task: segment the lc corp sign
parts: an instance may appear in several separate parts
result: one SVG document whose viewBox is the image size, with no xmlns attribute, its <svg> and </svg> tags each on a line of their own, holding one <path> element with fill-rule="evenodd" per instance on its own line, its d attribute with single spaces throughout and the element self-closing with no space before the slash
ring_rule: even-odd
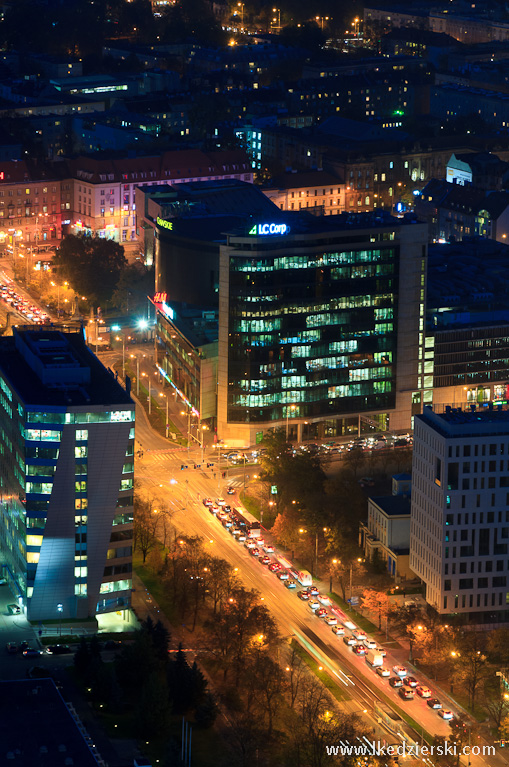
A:
<svg viewBox="0 0 509 767">
<path fill-rule="evenodd" d="M 249 231 L 249 235 L 263 236 L 268 235 L 284 235 L 288 234 L 290 230 L 290 226 L 286 224 L 282 223 L 266 223 L 262 224 L 255 224 Z"/>
</svg>

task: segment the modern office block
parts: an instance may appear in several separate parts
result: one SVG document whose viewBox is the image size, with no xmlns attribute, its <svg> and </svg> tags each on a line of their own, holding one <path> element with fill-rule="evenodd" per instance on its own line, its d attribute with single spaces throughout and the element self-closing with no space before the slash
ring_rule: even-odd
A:
<svg viewBox="0 0 509 767">
<path fill-rule="evenodd" d="M 379 213 L 315 218 L 288 214 L 271 222 L 252 222 L 244 229 L 228 235 L 220 255 L 218 395 L 218 434 L 231 445 L 255 444 L 268 429 L 285 426 L 291 437 L 301 440 L 341 434 L 345 417 L 366 418 L 379 429 L 409 429 L 413 414 L 421 410 L 423 379 L 425 288 L 427 227 Z"/>
<path fill-rule="evenodd" d="M 489 404 L 485 408 L 473 406 L 467 411 L 448 407 L 441 414 L 425 406 L 423 414 L 415 418 L 410 541 L 410 567 L 426 585 L 426 600 L 441 614 L 461 614 L 468 623 L 491 624 L 509 620 L 507 577 L 509 566 L 508 552 L 509 536 L 509 410 Z"/>
<path fill-rule="evenodd" d="M 135 406 L 129 395 L 86 346 L 81 332 L 26 327 L 14 330 L 14 336 L 0 338 L 0 554 L 3 571 L 18 604 L 24 608 L 30 620 L 82 618 L 100 613 L 129 607 L 132 581 L 132 521 Z"/>
</svg>

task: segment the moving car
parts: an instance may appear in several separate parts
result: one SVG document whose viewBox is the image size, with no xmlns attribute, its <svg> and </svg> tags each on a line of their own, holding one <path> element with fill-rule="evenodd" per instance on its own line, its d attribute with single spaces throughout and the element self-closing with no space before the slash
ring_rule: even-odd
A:
<svg viewBox="0 0 509 767">
<path fill-rule="evenodd" d="M 389 683 L 391 687 L 395 688 L 399 688 L 403 686 L 403 681 L 401 677 L 397 676 L 398 677 L 392 677 L 389 679 Z"/>
<path fill-rule="evenodd" d="M 284 582 L 285 587 L 289 589 L 295 589 L 297 585 L 296 582 L 296 581 L 290 579 Z"/>
<path fill-rule="evenodd" d="M 311 599 L 308 603 L 309 608 L 313 611 L 318 610 L 320 607 L 320 605 L 318 601 L 314 599 L 312 601 Z"/>
<path fill-rule="evenodd" d="M 353 648 L 354 653 L 360 656 L 364 656 L 365 655 L 367 651 L 365 647 L 360 644 L 355 645 Z"/>
<path fill-rule="evenodd" d="M 410 687 L 406 685 L 404 685 L 398 690 L 399 696 L 405 700 L 413 700 L 414 698 L 414 690 Z"/>
<path fill-rule="evenodd" d="M 281 571 L 277 573 L 277 577 L 281 580 L 287 580 L 289 579 L 289 575 L 288 571 L 284 570 L 281 570 Z"/>
<path fill-rule="evenodd" d="M 319 589 L 315 586 L 311 586 L 310 585 L 309 590 L 310 595 L 314 596 L 318 596 L 319 592 Z"/>
<path fill-rule="evenodd" d="M 320 607 L 320 608 L 316 610 L 315 615 L 316 615 L 320 618 L 325 618 L 326 614 L 327 616 L 327 612 L 326 608 L 322 607 Z"/>
<path fill-rule="evenodd" d="M 331 615 L 327 615 L 325 618 L 325 622 L 328 624 L 326 625 L 335 626 L 337 625 L 337 619 L 336 617 Z"/>
<path fill-rule="evenodd" d="M 353 634 L 356 639 L 363 642 L 366 637 L 366 633 L 360 629 L 356 627 L 352 631 Z"/>
<path fill-rule="evenodd" d="M 404 679 L 404 684 L 409 687 L 413 688 L 417 687 L 418 682 L 417 681 L 414 677 L 410 676 L 406 676 Z"/>
<path fill-rule="evenodd" d="M 305 589 L 304 589 L 300 591 L 298 595 L 301 600 L 305 601 L 309 600 L 310 596 L 309 591 Z"/>
<path fill-rule="evenodd" d="M 390 677 L 390 670 L 387 668 L 383 666 L 379 666 L 376 668 L 376 672 L 379 676 L 384 677 Z"/>
<path fill-rule="evenodd" d="M 424 686 L 420 685 L 416 687 L 416 692 L 420 697 L 425 698 L 431 698 L 432 693 L 430 689 Z"/>
<path fill-rule="evenodd" d="M 226 491 L 228 495 L 233 495 L 235 492 L 235 490 L 232 486 L 228 487 Z"/>
<path fill-rule="evenodd" d="M 260 550 L 256 547 L 249 549 L 251 555 L 255 557 L 259 557 L 260 553 Z"/>
<path fill-rule="evenodd" d="M 265 553 L 274 553 L 274 548 L 271 544 L 267 544 L 263 546 L 263 549 Z"/>
<path fill-rule="evenodd" d="M 431 698 L 425 701 L 430 708 L 434 709 L 438 709 L 437 710 L 442 708 L 442 705 L 440 701 L 436 698 Z"/>
<path fill-rule="evenodd" d="M 363 639 L 363 643 L 366 648 L 372 650 L 376 650 L 377 646 L 375 640 L 366 637 Z"/>
<path fill-rule="evenodd" d="M 266 555 L 264 556 L 259 558 L 259 562 L 263 564 L 264 565 L 268 565 L 272 561 L 271 558 Z"/>
<path fill-rule="evenodd" d="M 346 635 L 343 637 L 343 641 L 345 644 L 353 647 L 357 644 L 357 640 L 352 636 Z"/>
<path fill-rule="evenodd" d="M 407 670 L 406 668 L 401 666 L 395 665 L 392 670 L 396 674 L 401 677 L 406 677 L 407 675 Z"/>
<path fill-rule="evenodd" d="M 448 710 L 440 709 L 437 712 L 439 716 L 445 720 L 451 720 L 454 716 L 452 711 Z"/>
<path fill-rule="evenodd" d="M 22 653 L 25 658 L 37 657 L 41 655 L 41 651 L 37 649 L 31 647 L 27 647 Z"/>
<path fill-rule="evenodd" d="M 336 625 L 332 625 L 332 632 L 338 636 L 344 636 L 345 632 L 345 629 L 341 626 Z"/>
<path fill-rule="evenodd" d="M 16 654 L 18 651 L 18 647 L 16 643 L 14 642 L 8 642 L 6 645 L 6 650 L 8 654 Z"/>
<path fill-rule="evenodd" d="M 270 564 L 268 569 L 272 572 L 276 572 L 283 568 L 282 567 L 279 563 L 275 562 L 272 562 L 272 564 Z"/>
<path fill-rule="evenodd" d="M 48 645 L 45 651 L 49 654 L 56 655 L 68 654 L 72 652 L 71 648 L 67 645 L 61 644 L 57 644 L 53 645 Z"/>
<path fill-rule="evenodd" d="M 332 602 L 332 601 L 328 595 L 326 595 L 318 594 L 317 597 L 321 604 L 325 606 L 331 606 Z"/>
</svg>

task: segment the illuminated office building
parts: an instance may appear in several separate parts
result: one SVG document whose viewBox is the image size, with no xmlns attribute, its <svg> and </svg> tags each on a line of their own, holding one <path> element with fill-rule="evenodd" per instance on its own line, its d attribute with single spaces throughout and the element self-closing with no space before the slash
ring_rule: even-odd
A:
<svg viewBox="0 0 509 767">
<path fill-rule="evenodd" d="M 427 226 L 402 220 L 381 213 L 315 218 L 281 213 L 273 222 L 249 222 L 244 229 L 228 234 L 220 250 L 219 294 L 218 435 L 230 444 L 255 444 L 267 429 L 282 426 L 296 440 L 337 436 L 346 432 L 352 421 L 360 426 L 362 420 L 379 429 L 409 429 L 414 414 L 420 411 L 424 397 L 423 384 L 424 327 Z"/>
<path fill-rule="evenodd" d="M 135 406 L 129 395 L 86 346 L 81 332 L 34 328 L 14 329 L 14 336 L 0 338 L 0 555 L 3 572 L 18 604 L 24 609 L 30 620 L 85 618 L 103 612 L 123 610 L 129 607 L 132 582 L 132 522 Z"/>
</svg>

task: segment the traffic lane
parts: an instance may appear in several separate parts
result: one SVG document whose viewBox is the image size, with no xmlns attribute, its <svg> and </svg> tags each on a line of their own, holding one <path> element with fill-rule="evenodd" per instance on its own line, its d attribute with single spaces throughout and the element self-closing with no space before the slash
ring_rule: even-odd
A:
<svg viewBox="0 0 509 767">
<path fill-rule="evenodd" d="M 304 625 L 326 644 L 329 658 L 341 662 L 343 670 L 354 675 L 354 679 L 360 684 L 366 684 L 375 689 L 370 695 L 382 693 L 400 708 L 408 712 L 410 716 L 417 716 L 419 723 L 433 734 L 445 735 L 450 734 L 450 726 L 428 707 L 424 699 L 417 698 L 412 701 L 404 701 L 396 690 L 367 666 L 365 661 L 361 656 L 357 656 L 340 638 L 335 636 L 329 626 L 314 614 L 306 603 L 298 599 L 296 593 L 287 589 L 277 576 L 253 557 L 244 546 L 233 538 L 215 517 L 201 504 L 191 503 L 185 512 L 178 513 L 175 522 L 177 526 L 182 525 L 191 533 L 196 533 L 196 525 L 193 512 L 197 513 L 200 529 L 216 544 L 225 546 L 229 555 L 227 559 L 242 572 L 243 580 L 259 591 L 268 607 L 277 617 L 280 624 L 285 627 L 293 625 L 301 630 Z M 393 662 L 385 664 L 392 670 Z"/>
</svg>

